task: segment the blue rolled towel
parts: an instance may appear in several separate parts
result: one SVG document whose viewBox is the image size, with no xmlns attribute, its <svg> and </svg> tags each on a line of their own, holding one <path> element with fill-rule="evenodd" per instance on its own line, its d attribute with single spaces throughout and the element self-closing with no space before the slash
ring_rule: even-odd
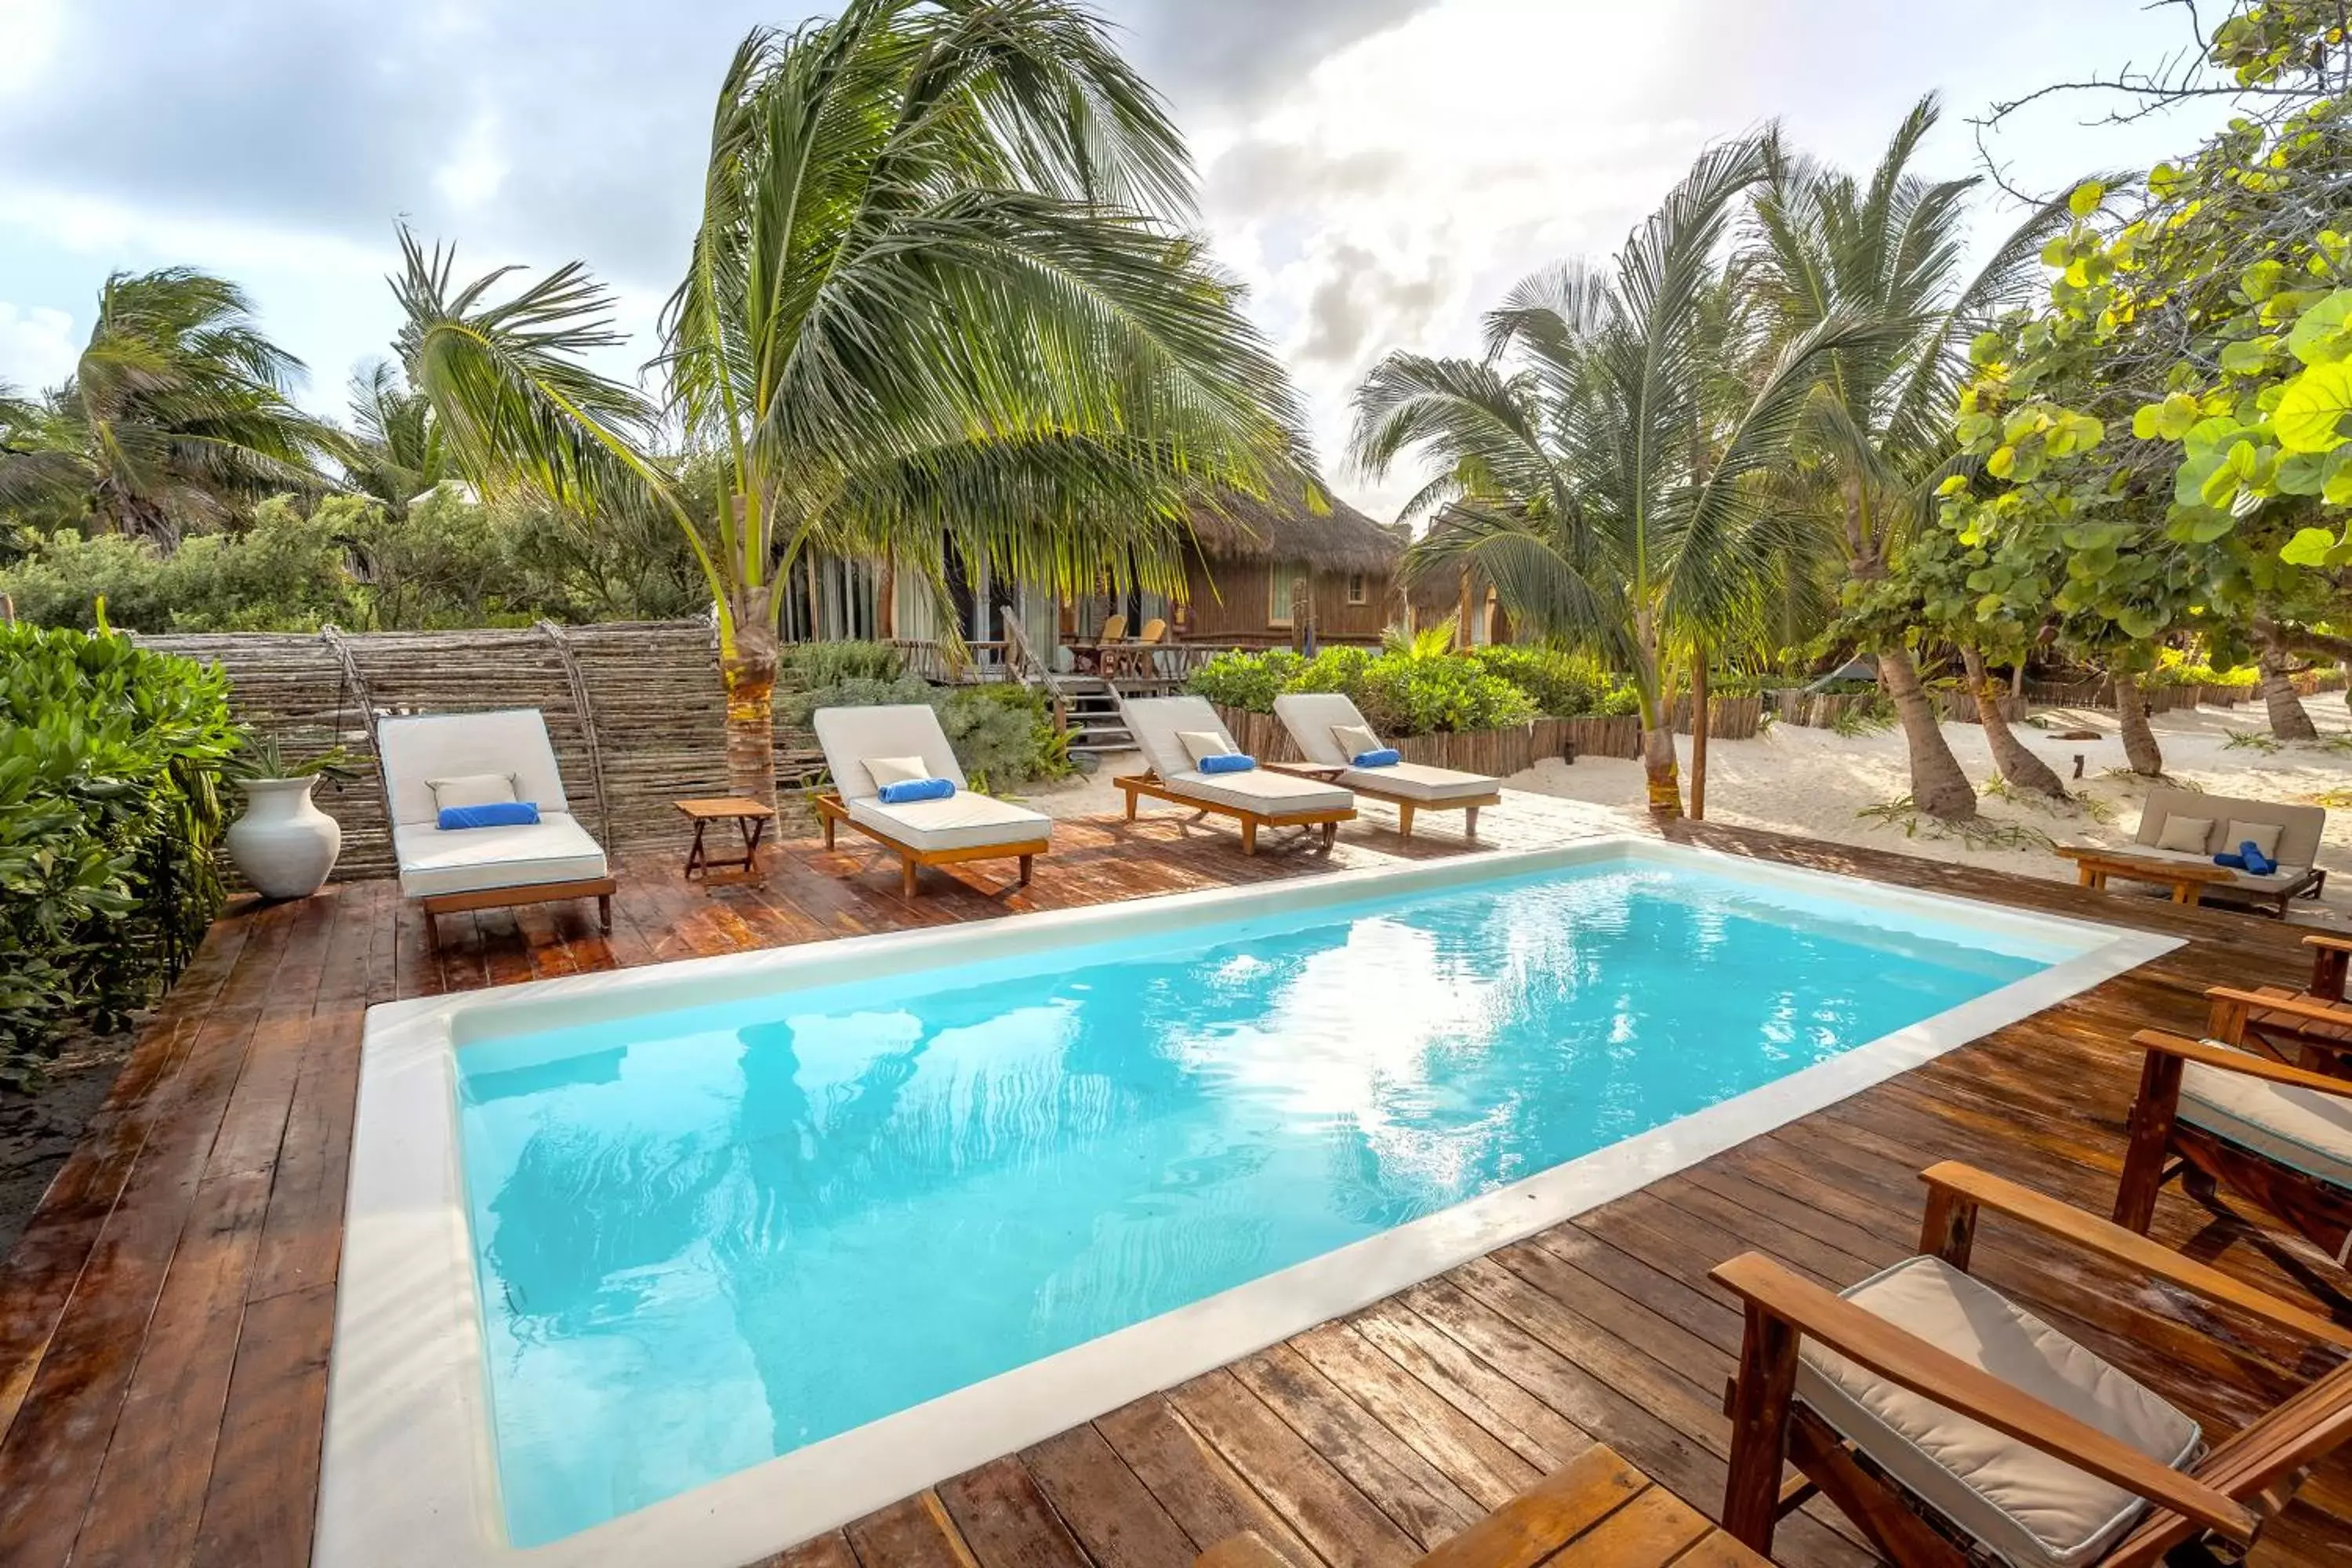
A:
<svg viewBox="0 0 2352 1568">
<path fill-rule="evenodd" d="M 2244 870 L 2249 868 L 2242 855 L 2238 853 L 2220 853 L 2211 857 L 2216 865 L 2228 868 Z"/>
<path fill-rule="evenodd" d="M 537 824 L 541 820 L 539 809 L 534 802 L 500 802 L 473 805 L 445 807 L 437 815 L 437 826 L 445 831 Z"/>
<path fill-rule="evenodd" d="M 952 781 L 937 777 L 905 781 L 883 784 L 877 793 L 882 804 L 892 805 L 950 798 L 957 792 Z"/>
<path fill-rule="evenodd" d="M 1402 762 L 1400 750 L 1391 747 L 1359 753 L 1352 758 L 1352 764 L 1357 767 L 1370 769 L 1399 765 Z"/>
<path fill-rule="evenodd" d="M 1255 760 L 1247 754 L 1238 753 L 1227 753 L 1202 757 L 1198 763 L 1198 770 L 1204 774 L 1213 774 L 1250 771 L 1256 766 Z"/>
<path fill-rule="evenodd" d="M 2242 841 L 2239 848 L 2239 854 L 2245 869 L 2257 876 L 2267 876 L 2277 870 L 2277 863 L 2272 860 L 2258 848 L 2254 841 Z"/>
</svg>

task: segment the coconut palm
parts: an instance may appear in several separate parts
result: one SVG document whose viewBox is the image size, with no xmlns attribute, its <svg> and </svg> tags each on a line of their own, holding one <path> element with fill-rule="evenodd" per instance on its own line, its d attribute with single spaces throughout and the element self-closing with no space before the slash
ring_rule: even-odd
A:
<svg viewBox="0 0 2352 1568">
<path fill-rule="evenodd" d="M 1825 525 L 1842 578 L 1864 591 L 1889 577 L 1907 541 L 1934 516 L 1932 492 L 1954 450 L 1950 423 L 1971 340 L 2000 311 L 2021 300 L 2041 247 L 2066 220 L 2063 200 L 2035 210 L 2000 242 L 1972 275 L 1963 269 L 1970 178 L 1927 182 L 1911 173 L 1912 159 L 1939 114 L 1934 95 L 1921 99 L 1895 131 L 1867 182 L 1793 156 L 1773 137 L 1767 142 L 1769 174 L 1755 201 L 1746 266 L 1780 342 L 1799 342 L 1831 318 L 1875 321 L 1891 329 L 1836 353 L 1797 446 L 1798 462 L 1783 489 L 1788 504 L 1814 511 Z M 1948 821 L 1973 816 L 1977 795 L 1944 738 L 1905 637 L 1882 637 L 1874 648 L 1882 683 L 1896 708 L 1908 749 L 1914 804 L 1922 811 Z"/>
<path fill-rule="evenodd" d="M 390 361 L 376 358 L 359 366 L 352 379 L 348 399 L 355 431 L 344 466 L 351 487 L 374 499 L 394 519 L 404 517 L 411 503 L 446 478 L 446 457 L 428 397 L 408 387 L 399 368 Z"/>
<path fill-rule="evenodd" d="M 1785 457 L 1790 434 L 1830 354 L 1865 331 L 1832 318 L 1759 366 L 1745 363 L 1726 327 L 1718 256 L 1738 199 L 1765 175 L 1765 145 L 1750 139 L 1709 149 L 1604 273 L 1567 266 L 1523 281 L 1486 320 L 1487 355 L 1474 361 L 1392 353 L 1370 373 L 1356 395 L 1355 460 L 1376 478 L 1413 451 L 1437 470 L 1407 508 L 1409 516 L 1444 508 L 1445 517 L 1412 547 L 1416 565 L 1476 565 L 1519 626 L 1591 648 L 1626 672 L 1637 697 L 1651 809 L 1678 816 L 1682 798 L 1672 726 L 1672 676 L 1690 648 L 1735 641 L 1763 621 L 1774 582 L 1811 548 L 1803 519 L 1773 507 L 1756 478 Z"/>
<path fill-rule="evenodd" d="M 66 512 L 171 548 L 189 528 L 221 526 L 269 495 L 329 488 L 320 464 L 339 451 L 338 432 L 302 412 L 290 399 L 303 366 L 258 331 L 247 296 L 233 283 L 190 268 L 173 268 L 137 275 L 113 274 L 100 289 L 95 324 L 71 377 L 34 410 L 21 401 L 0 416 L 9 435 L 0 442 L 0 508 Z"/>
<path fill-rule="evenodd" d="M 431 402 L 453 463 L 488 490 L 524 484 L 587 510 L 610 489 L 637 485 L 667 496 L 708 577 L 719 619 L 732 787 L 768 799 L 780 586 L 802 550 L 887 560 L 945 600 L 948 551 L 1065 593 L 1090 586 L 1104 563 L 1132 561 L 1155 587 L 1178 588 L 1189 499 L 1221 486 L 1262 494 L 1276 470 L 1305 460 L 1286 374 L 1238 309 L 1236 292 L 1178 226 L 1192 210 L 1189 157 L 1159 98 L 1118 55 L 1097 18 L 1066 0 L 853 0 L 837 19 L 746 38 L 721 84 L 689 268 L 663 315 L 664 429 L 723 459 L 712 527 L 696 530 L 646 445 L 656 416 L 634 391 L 584 368 L 583 353 L 612 341 L 603 293 L 574 266 L 495 303 L 496 275 L 457 290 L 446 255 L 409 245 L 401 293 L 408 375 Z"/>
</svg>

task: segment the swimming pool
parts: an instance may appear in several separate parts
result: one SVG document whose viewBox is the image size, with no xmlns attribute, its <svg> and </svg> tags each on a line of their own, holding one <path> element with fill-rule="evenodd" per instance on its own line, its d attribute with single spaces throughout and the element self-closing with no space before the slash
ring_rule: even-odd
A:
<svg viewBox="0 0 2352 1568">
<path fill-rule="evenodd" d="M 729 1563 L 772 1548 L 1393 1289 L 1852 1091 L 2159 952 L 2169 942 L 1641 841 L 1606 840 L 1530 856 L 1495 857 L 717 960 L 378 1009 L 369 1023 L 320 1529 L 323 1561 L 371 1560 L 341 1506 L 392 1527 L 383 1484 L 422 1488 L 338 1439 L 390 1404 L 462 1449 L 434 1521 L 462 1515 L 471 1560 L 589 1561 L 658 1537 L 665 1561 Z M 429 1261 L 436 1284 L 374 1300 L 367 1233 L 376 1217 L 404 1230 L 409 1283 Z M 412 1200 L 425 1198 L 417 1156 L 436 1168 L 427 1204 L 363 1205 L 365 1173 L 404 1165 Z M 419 1355 L 421 1296 L 457 1343 Z M 394 1385 L 393 1360 L 440 1394 Z M 405 1348 L 370 1352 L 398 1324 Z"/>
</svg>

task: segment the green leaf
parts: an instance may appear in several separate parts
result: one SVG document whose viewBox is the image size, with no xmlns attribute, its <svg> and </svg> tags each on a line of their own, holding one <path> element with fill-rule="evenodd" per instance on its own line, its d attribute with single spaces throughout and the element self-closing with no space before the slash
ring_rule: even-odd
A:
<svg viewBox="0 0 2352 1568">
<path fill-rule="evenodd" d="M 2293 452 L 2331 452 L 2346 440 L 2339 428 L 2347 412 L 2352 412 L 2352 366 L 2342 363 L 2315 363 L 2286 384 L 2272 419 L 2281 446 Z"/>
<path fill-rule="evenodd" d="M 2264 259 L 2248 268 L 2241 274 L 2240 286 L 2249 300 L 2257 302 L 2266 300 L 2276 292 L 2284 272 L 2284 264 L 2275 259 Z"/>
<path fill-rule="evenodd" d="M 2011 477 L 2017 457 L 2016 447 L 2005 445 L 1997 448 L 1989 458 L 1986 464 L 1987 471 L 1995 478 L 2006 479 Z"/>
<path fill-rule="evenodd" d="M 2293 452 L 2285 455 L 2279 466 L 2275 481 L 2276 488 L 2281 493 L 2293 496 L 2318 495 L 2323 488 L 2326 458 L 2318 454 Z"/>
<path fill-rule="evenodd" d="M 2076 187 L 2070 195 L 2068 205 L 2071 212 L 2077 217 L 2087 217 L 2097 210 L 2105 195 L 2105 187 L 2102 183 L 2095 180 L 2085 182 Z"/>
<path fill-rule="evenodd" d="M 2304 527 L 2279 551 L 2279 558 L 2290 564 L 2316 568 L 2325 564 L 2331 552 L 2337 547 L 2337 535 L 2327 530 Z"/>
<path fill-rule="evenodd" d="M 2296 359 L 2307 365 L 2333 363 L 2352 356 L 2352 289 L 2341 289 L 2332 292 L 2303 312 L 2287 336 L 2287 347 Z"/>
<path fill-rule="evenodd" d="M 2280 342 L 2274 335 L 2257 338 L 2230 342 L 2222 347 L 2219 358 L 2222 370 L 2238 374 L 2254 374 L 2268 366 Z"/>
</svg>

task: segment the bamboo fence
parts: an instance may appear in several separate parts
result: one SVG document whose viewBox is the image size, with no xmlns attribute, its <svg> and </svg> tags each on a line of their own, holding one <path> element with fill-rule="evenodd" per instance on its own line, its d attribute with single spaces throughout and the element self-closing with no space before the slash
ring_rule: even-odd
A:
<svg viewBox="0 0 2352 1568">
<path fill-rule="evenodd" d="M 1503 778 L 1527 769 L 1546 757 L 1571 760 L 1581 755 L 1637 760 L 1641 753 L 1641 731 L 1638 718 L 1587 716 L 1571 718 L 1540 718 L 1517 726 L 1393 738 L 1391 742 L 1407 762 Z M 1243 752 L 1270 763 L 1299 762 L 1303 756 L 1276 715 L 1219 705 L 1215 710 Z M 1752 738 L 1760 727 L 1762 703 L 1752 697 L 1710 700 L 1710 736 L 1718 740 Z M 1685 697 L 1676 710 L 1677 729 L 1688 733 L 1692 705 Z"/>
<path fill-rule="evenodd" d="M 677 799 L 726 794 L 723 697 L 710 623 L 695 621 L 409 633 L 225 634 L 140 637 L 143 646 L 221 666 L 229 677 L 234 717 L 277 738 L 290 756 L 307 758 L 340 745 L 351 752 L 353 779 L 320 790 L 320 804 L 341 823 L 344 836 L 338 877 L 388 876 L 394 864 L 373 735 L 376 721 L 399 714 L 535 708 L 544 715 L 574 814 L 614 851 L 679 845 L 690 829 L 671 804 Z M 790 796 L 816 781 L 824 764 L 812 735 L 779 723 L 776 772 L 789 814 L 805 810 Z M 780 708 L 793 694 L 780 684 Z"/>
</svg>

